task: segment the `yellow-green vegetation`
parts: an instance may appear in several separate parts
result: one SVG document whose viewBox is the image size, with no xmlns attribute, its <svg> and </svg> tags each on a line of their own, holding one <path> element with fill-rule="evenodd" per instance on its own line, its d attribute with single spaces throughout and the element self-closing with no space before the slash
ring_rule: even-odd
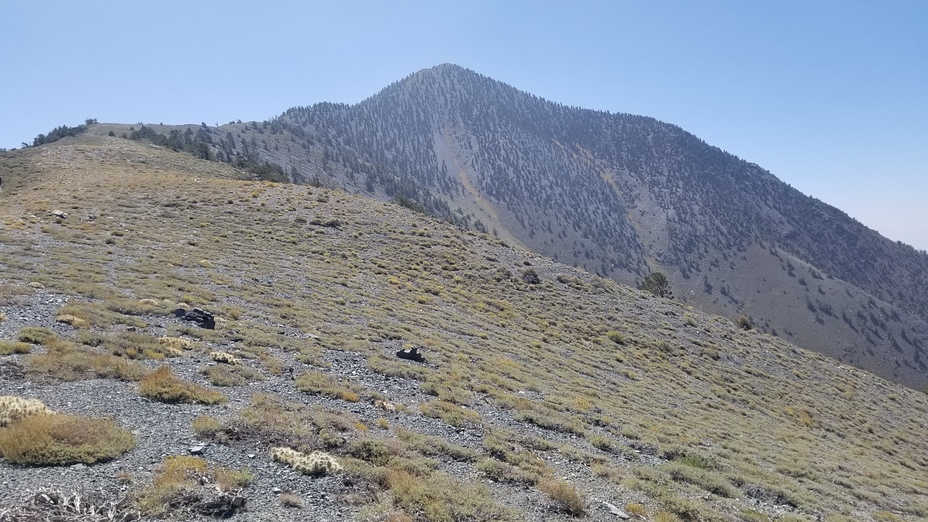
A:
<svg viewBox="0 0 928 522">
<path fill-rule="evenodd" d="M 40 466 L 59 465 L 67 465 L 79 463 L 88 464 L 113 459 L 134 447 L 136 443 L 134 436 L 126 430 L 118 426 L 111 418 L 94 418 L 62 414 L 29 415 L 13 422 L 5 428 L 0 429 L 0 453 L 7 462 L 16 464 Z"/>
<path fill-rule="evenodd" d="M 350 402 L 356 402 L 359 400 L 358 387 L 352 384 L 341 382 L 340 380 L 318 371 L 308 371 L 296 378 L 295 385 L 301 391 L 308 393 L 322 395 L 328 397 L 341 399 Z"/>
<path fill-rule="evenodd" d="M 201 437 L 209 439 L 215 439 L 222 429 L 223 425 L 221 419 L 207 415 L 202 415 L 195 418 L 194 419 L 191 426 L 195 434 Z"/>
<path fill-rule="evenodd" d="M 424 435 L 407 430 L 399 427 L 396 431 L 397 437 L 407 445 L 409 449 L 413 450 L 425 456 L 434 457 L 446 456 L 456 461 L 469 462 L 473 462 L 480 456 L 480 452 L 451 443 L 437 436 Z"/>
<path fill-rule="evenodd" d="M 489 490 L 483 486 L 463 483 L 442 472 L 435 472 L 426 477 L 417 476 L 404 470 L 386 472 L 385 481 L 393 498 L 393 503 L 408 513 L 421 513 L 424 520 L 443 522 L 452 522 L 462 520 L 481 522 L 519 520 L 518 515 L 513 510 L 505 508 L 494 501 Z"/>
<path fill-rule="evenodd" d="M 58 312 L 87 322 L 79 328 L 22 329 L 18 342 L 45 344 L 22 362 L 30 373 L 57 379 L 100 377 L 138 379 L 132 357 L 176 364 L 177 358 L 155 348 L 165 331 L 142 325 L 181 302 L 214 310 L 224 319 L 211 331 L 163 319 L 167 336 L 189 340 L 193 347 L 173 346 L 183 359 L 232 348 L 246 363 L 222 368 L 257 367 L 271 374 L 295 363 L 297 382 L 283 379 L 281 398 L 298 386 L 310 404 L 320 396 L 340 398 L 333 410 L 240 389 L 252 401 L 240 414 L 194 421 L 194 431 L 219 442 L 330 452 L 343 464 L 345 474 L 385 495 L 369 502 L 400 519 L 512 518 L 488 500 L 516 488 L 536 503 L 571 512 L 570 496 L 552 462 L 565 459 L 571 466 L 570 484 L 583 501 L 583 484 L 628 488 L 651 520 L 704 519 L 876 519 L 888 513 L 908 522 L 928 517 L 927 396 L 792 346 L 782 339 L 655 297 L 502 245 L 490 236 L 468 233 L 391 205 L 315 187 L 240 181 L 235 170 L 132 142 L 111 143 L 89 137 L 0 155 L 8 204 L 0 205 L 4 249 L 4 296 L 17 297 L 47 291 L 74 297 Z M 333 375 L 338 354 L 354 357 L 378 375 L 430 395 L 409 401 Z M 434 418 L 484 437 L 468 449 L 438 443 L 411 429 Z M 182 400 L 202 394 L 166 368 L 151 374 L 143 387 L 159 400 Z M 409 408 L 382 409 L 384 424 L 351 413 L 352 401 L 404 402 Z M 451 459 L 484 482 L 475 489 L 437 470 Z M 48 208 L 67 208 L 76 216 L 106 208 L 107 220 L 50 219 Z M 421 346 L 426 364 L 398 359 L 393 354 L 401 346 Z M 484 506 L 469 515 L 458 505 L 467 496 Z M 213 382 L 242 383 L 235 375 L 216 370 Z M 527 261 L 541 282 L 522 280 Z M 339 228 L 310 225 L 315 220 L 339 222 Z M 544 432 L 548 447 L 526 434 Z M 195 194 L 188 189 L 192 177 L 199 179 Z M 500 409 L 493 415 L 477 415 L 484 408 Z M 82 190 L 58 191 L 65 184 Z"/>
<path fill-rule="evenodd" d="M 135 362 L 119 356 L 101 353 L 90 348 L 72 343 L 72 342 L 56 338 L 47 342 L 45 353 L 31 355 L 25 360 L 25 365 L 29 372 L 46 379 L 65 381 L 71 381 L 94 378 L 109 378 L 127 381 L 136 381 L 142 378 L 146 371 L 144 367 Z"/>
<path fill-rule="evenodd" d="M 112 298 L 100 303 L 84 302 L 69 303 L 58 310 L 57 321 L 66 323 L 78 328 L 101 327 L 107 327 L 115 325 L 124 325 L 137 328 L 144 328 L 147 324 L 136 316 L 147 314 L 164 314 L 168 305 L 160 303 L 136 302 L 116 298 Z"/>
<path fill-rule="evenodd" d="M 114 332 L 100 333 L 89 331 L 82 331 L 74 335 L 77 341 L 86 346 L 98 347 L 116 356 L 136 360 L 148 359 L 161 361 L 166 358 L 179 357 L 183 355 L 183 351 L 170 342 L 165 342 L 161 339 L 144 333 L 128 331 L 124 332 Z"/>
<path fill-rule="evenodd" d="M 220 493 L 228 492 L 245 486 L 253 480 L 253 474 L 247 470 L 238 470 L 209 465 L 203 458 L 187 456 L 172 456 L 165 459 L 150 485 L 139 490 L 136 494 L 138 506 L 143 513 L 152 516 L 163 515 L 171 505 L 187 496 L 199 497 L 191 494 L 206 487 Z"/>
<path fill-rule="evenodd" d="M 269 449 L 274 446 L 285 446 L 300 451 L 311 451 L 318 448 L 335 448 L 345 444 L 347 435 L 355 431 L 360 421 L 352 414 L 342 411 L 330 411 L 316 405 L 310 406 L 298 402 L 286 401 L 275 395 L 257 393 L 252 395 L 251 404 L 236 417 L 222 420 L 211 417 L 200 417 L 195 419 L 193 428 L 198 434 L 220 442 L 250 441 L 260 443 Z"/>
<path fill-rule="evenodd" d="M 565 481 L 556 479 L 548 479 L 539 484 L 539 489 L 546 494 L 557 510 L 562 511 L 573 516 L 578 516 L 583 514 L 586 508 L 586 499 L 577 491 L 575 487 Z"/>
<path fill-rule="evenodd" d="M 480 420 L 480 416 L 477 412 L 447 401 L 436 400 L 420 403 L 419 407 L 422 414 L 428 417 L 437 418 L 441 419 L 448 424 L 452 426 L 459 427 L 465 425 L 465 423 L 475 424 L 479 424 Z"/>
<path fill-rule="evenodd" d="M 139 381 L 139 393 L 144 397 L 167 403 L 188 403 L 217 404 L 225 401 L 226 397 L 221 393 L 185 380 L 173 374 L 169 366 L 163 366 L 148 374 Z"/>
<path fill-rule="evenodd" d="M 31 352 L 32 345 L 30 343 L 18 341 L 0 340 L 0 355 L 21 354 L 27 354 Z"/>
<path fill-rule="evenodd" d="M 259 372 L 245 365 L 237 365 L 219 364 L 206 367 L 203 371 L 210 383 L 216 386 L 241 386 L 245 385 L 249 382 L 263 380 L 264 376 Z"/>
<path fill-rule="evenodd" d="M 53 331 L 47 328 L 39 327 L 28 327 L 21 329 L 17 336 L 17 340 L 21 342 L 33 344 L 45 344 L 57 338 L 57 334 Z"/>
</svg>

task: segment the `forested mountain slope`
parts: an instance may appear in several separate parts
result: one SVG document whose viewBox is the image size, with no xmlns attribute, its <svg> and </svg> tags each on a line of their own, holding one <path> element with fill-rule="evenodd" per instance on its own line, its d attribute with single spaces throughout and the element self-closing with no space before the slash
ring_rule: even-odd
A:
<svg viewBox="0 0 928 522">
<path fill-rule="evenodd" d="M 550 102 L 458 66 L 444 65 L 415 73 L 356 105 L 323 103 L 290 109 L 271 121 L 198 128 L 196 134 L 208 141 L 206 155 L 235 162 L 244 158 L 277 166 L 281 177 L 396 200 L 472 230 L 483 231 L 552 258 L 634 286 L 653 270 L 667 273 L 677 298 L 731 318 L 744 314 L 757 328 L 913 386 L 928 384 L 928 282 L 928 254 L 888 240 L 837 209 L 793 189 L 762 168 L 709 145 L 681 128 L 646 117 L 589 110 Z"/>
</svg>

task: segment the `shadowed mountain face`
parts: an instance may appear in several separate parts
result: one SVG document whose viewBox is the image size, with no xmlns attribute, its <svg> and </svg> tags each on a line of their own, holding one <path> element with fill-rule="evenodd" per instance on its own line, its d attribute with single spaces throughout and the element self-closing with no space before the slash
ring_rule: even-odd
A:
<svg viewBox="0 0 928 522">
<path fill-rule="evenodd" d="M 443 65 L 415 73 L 356 106 L 326 103 L 290 109 L 272 121 L 197 130 L 208 135 L 213 155 L 230 160 L 243 155 L 276 164 L 294 181 L 324 185 L 396 200 L 468 228 L 490 233 L 508 242 L 624 283 L 635 284 L 652 271 L 666 272 L 677 298 L 729 318 L 744 314 L 757 328 L 915 387 L 928 383 L 928 254 L 890 241 L 833 207 L 800 193 L 758 166 L 709 145 L 681 128 L 646 117 L 593 111 L 550 102 L 455 65 Z"/>
</svg>

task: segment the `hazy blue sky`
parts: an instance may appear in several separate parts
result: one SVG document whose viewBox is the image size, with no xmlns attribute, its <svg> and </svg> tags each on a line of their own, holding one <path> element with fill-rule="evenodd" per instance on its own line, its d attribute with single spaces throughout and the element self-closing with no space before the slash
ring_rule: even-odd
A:
<svg viewBox="0 0 928 522">
<path fill-rule="evenodd" d="M 551 100 L 592 109 L 648 115 L 678 125 L 710 143 L 765 168 L 794 187 L 839 208 L 892 239 L 928 250 L 928 1 L 657 1 L 402 1 L 121 1 L 2 0 L 0 43 L 0 147 L 12 148 L 60 124 L 76 124 L 88 117 L 117 122 L 214 123 L 272 118 L 292 106 L 328 101 L 355 103 L 417 70 L 446 62 L 458 64 Z"/>
</svg>

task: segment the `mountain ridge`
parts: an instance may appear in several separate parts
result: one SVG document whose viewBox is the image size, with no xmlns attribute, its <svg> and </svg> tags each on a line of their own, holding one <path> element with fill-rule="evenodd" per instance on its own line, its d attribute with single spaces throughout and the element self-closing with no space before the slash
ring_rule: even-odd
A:
<svg viewBox="0 0 928 522">
<path fill-rule="evenodd" d="M 102 123 L 85 134 L 0 156 L 4 182 L 0 212 L 0 349 L 0 373 L 0 394 L 35 398 L 61 414 L 102 417 L 134 434 L 138 445 L 108 462 L 77 466 L 36 467 L 0 460 L 9 494 L 0 499 L 0 516 L 29 521 L 68 506 L 44 502 L 91 483 L 115 505 L 146 515 L 208 521 L 210 509 L 231 505 L 201 469 L 180 493 L 156 490 L 172 463 L 233 471 L 244 483 L 231 492 L 246 511 L 225 513 L 237 520 L 275 520 L 314 517 L 336 520 L 615 520 L 611 505 L 641 520 L 919 521 L 928 516 L 925 433 L 928 396 L 677 301 L 662 299 L 474 232 L 366 197 L 314 186 L 255 181 L 253 172 L 141 142 L 111 137 Z M 169 403 L 144 392 L 142 382 L 168 370 L 175 378 L 228 399 L 223 405 Z M 272 459 L 272 448 L 282 446 L 305 452 L 326 451 L 343 469 L 334 476 L 306 476 Z M 215 330 L 193 326 L 174 312 L 193 305 L 215 315 Z M 417 346 L 424 357 L 421 363 L 396 358 L 396 351 Z M 213 352 L 238 358 L 238 364 L 219 363 Z M 0 426 L 0 454 L 6 451 L 6 429 Z"/>
<path fill-rule="evenodd" d="M 648 117 L 570 107 L 535 96 L 459 66 L 445 64 L 413 73 L 355 105 L 327 103 L 292 108 L 266 122 L 234 123 L 219 127 L 153 127 L 100 126 L 92 132 L 109 131 L 249 168 L 258 177 L 331 187 L 402 203 L 471 230 L 486 232 L 502 240 L 633 286 L 654 270 L 666 273 L 678 299 L 733 319 L 742 315 L 756 328 L 916 388 L 928 385 L 928 316 L 928 254 L 885 238 L 835 208 L 790 187 L 759 166 L 710 145 L 682 128 Z"/>
<path fill-rule="evenodd" d="M 507 241 L 632 285 L 654 270 L 667 272 L 680 298 L 729 317 L 745 314 L 764 330 L 919 387 L 928 381 L 927 357 L 919 341 L 899 351 L 889 338 L 926 338 L 928 255 L 880 236 L 843 212 L 784 184 L 766 170 L 711 145 L 678 127 L 647 117 L 569 107 L 543 99 L 461 67 L 446 64 L 411 74 L 356 105 L 321 104 L 289 110 L 269 122 L 262 157 L 310 179 L 387 199 L 399 196 L 415 202 L 431 213 L 465 227 L 496 234 Z M 885 310 L 875 323 L 910 314 L 908 323 L 867 331 L 869 321 L 857 321 L 858 313 L 868 316 L 872 298 Z M 310 137 L 309 153 L 290 144 L 286 155 L 278 151 L 283 133 Z M 811 279 L 848 282 L 830 289 L 849 298 L 823 294 L 829 288 L 808 286 Z M 788 302 L 770 305 L 771 280 L 790 294 Z M 780 264 L 791 280 L 752 267 Z M 804 275 L 793 276 L 796 261 L 809 265 Z"/>
</svg>

